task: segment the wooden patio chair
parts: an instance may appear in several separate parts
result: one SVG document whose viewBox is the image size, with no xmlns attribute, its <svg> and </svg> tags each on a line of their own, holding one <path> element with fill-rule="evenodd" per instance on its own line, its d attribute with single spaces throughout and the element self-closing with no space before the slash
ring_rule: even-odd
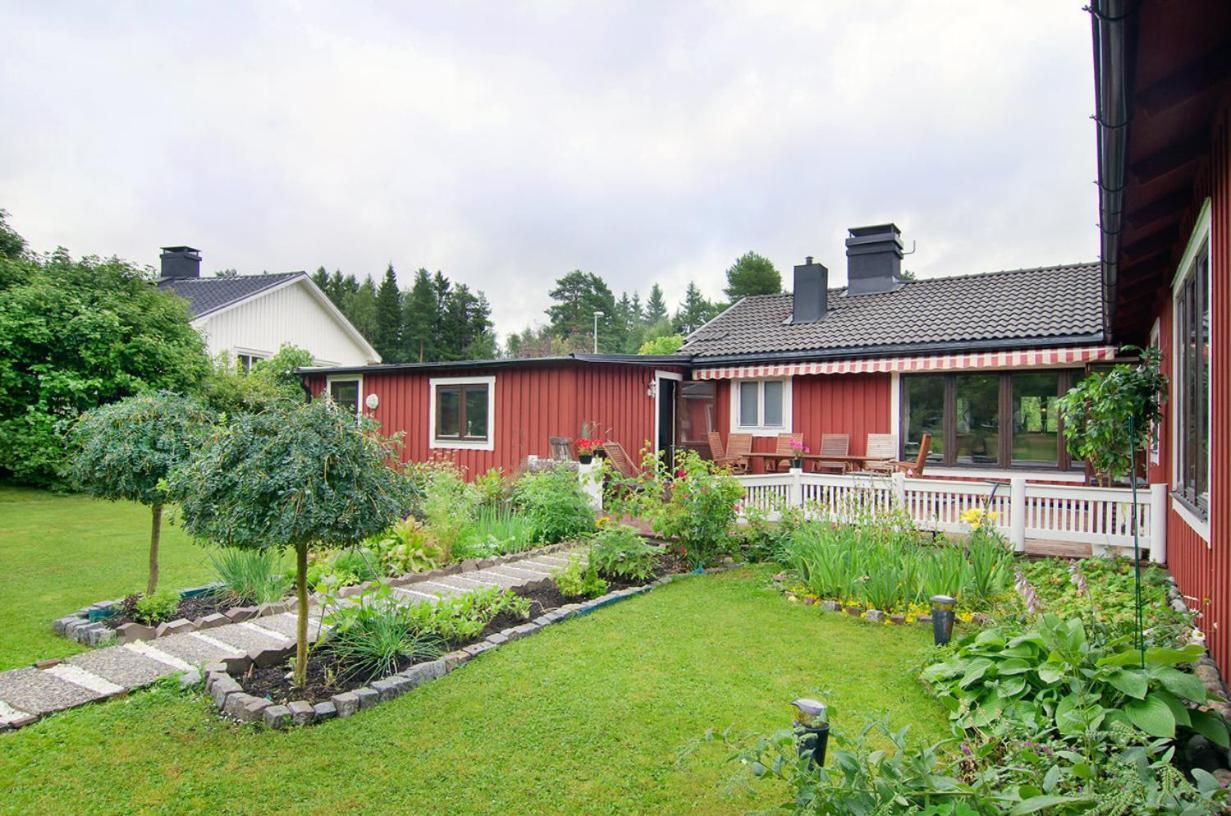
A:
<svg viewBox="0 0 1231 816">
<path fill-rule="evenodd" d="M 749 459 L 752 447 L 752 435 L 744 433 L 733 433 L 728 436 L 726 452 L 723 458 L 715 461 L 719 466 L 726 467 L 733 473 L 741 474 L 747 472 L 749 465 Z"/>
<path fill-rule="evenodd" d="M 932 437 L 931 433 L 924 433 L 920 441 L 919 450 L 914 461 L 894 461 L 894 470 L 904 473 L 908 476 L 918 477 L 923 475 L 931 445 Z"/>
<path fill-rule="evenodd" d="M 786 433 L 777 435 L 776 447 L 774 452 L 775 458 L 765 460 L 765 469 L 770 472 L 777 472 L 789 468 L 791 460 L 800 452 L 791 444 L 796 441 L 802 448 L 804 433 Z"/>
<path fill-rule="evenodd" d="M 819 454 L 823 456 L 847 456 L 849 452 L 849 434 L 822 434 Z M 828 461 L 822 459 L 816 461 L 815 469 L 817 472 L 842 473 L 846 472 L 848 463 L 842 460 Z"/>
<path fill-rule="evenodd" d="M 863 465 L 865 471 L 877 473 L 889 473 L 895 470 L 895 462 L 898 450 L 896 434 L 868 434 Z"/>
<path fill-rule="evenodd" d="M 626 451 L 619 442 L 607 440 L 603 442 L 602 449 L 609 463 L 623 476 L 631 478 L 635 477 L 640 473 Z"/>
<path fill-rule="evenodd" d="M 721 435 L 717 432 L 712 431 L 707 433 L 707 437 L 712 461 L 717 462 L 724 458 L 724 452 L 721 440 Z"/>
<path fill-rule="evenodd" d="M 560 462 L 572 461 L 572 453 L 571 451 L 572 439 L 567 437 L 555 436 L 549 437 L 550 455 L 552 460 Z"/>
</svg>

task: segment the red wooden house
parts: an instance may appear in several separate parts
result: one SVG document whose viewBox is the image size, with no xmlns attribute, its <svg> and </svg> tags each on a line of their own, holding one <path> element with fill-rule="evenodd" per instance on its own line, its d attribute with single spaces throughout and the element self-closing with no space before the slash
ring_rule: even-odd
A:
<svg viewBox="0 0 1231 816">
<path fill-rule="evenodd" d="M 1096 75 L 1102 267 L 1110 328 L 1114 341 L 1157 345 L 1162 349 L 1171 392 L 1150 464 L 1150 481 L 1168 486 L 1167 561 L 1190 607 L 1200 613 L 1199 623 L 1224 676 L 1231 676 L 1231 415 L 1231 108 L 1231 5 L 1223 0 L 1193 0 L 1186 2 L 1099 0 L 1092 5 Z"/>
</svg>

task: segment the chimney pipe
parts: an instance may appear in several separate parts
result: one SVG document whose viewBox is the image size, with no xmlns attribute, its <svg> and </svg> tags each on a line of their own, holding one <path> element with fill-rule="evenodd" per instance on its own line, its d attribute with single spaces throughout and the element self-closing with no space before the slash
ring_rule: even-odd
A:
<svg viewBox="0 0 1231 816">
<path fill-rule="evenodd" d="M 807 256 L 804 264 L 794 266 L 793 306 L 792 323 L 814 322 L 825 318 L 827 311 L 828 281 L 828 270 L 824 265 L 814 262 L 812 256 Z"/>
<path fill-rule="evenodd" d="M 171 247 L 163 247 L 161 255 L 161 279 L 179 279 L 200 278 L 201 252 L 197 249 L 186 246 L 175 246 Z"/>
<path fill-rule="evenodd" d="M 849 237 L 845 240 L 848 263 L 848 295 L 859 295 L 894 291 L 903 284 L 900 277 L 903 248 L 899 229 L 892 223 L 878 225 L 849 228 Z"/>
</svg>

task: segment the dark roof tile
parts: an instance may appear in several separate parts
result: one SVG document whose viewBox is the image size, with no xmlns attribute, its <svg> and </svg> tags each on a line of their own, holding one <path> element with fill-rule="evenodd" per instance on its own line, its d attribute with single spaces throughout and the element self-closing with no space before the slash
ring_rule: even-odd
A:
<svg viewBox="0 0 1231 816">
<path fill-rule="evenodd" d="M 812 323 L 792 324 L 793 295 L 749 296 L 689 336 L 682 350 L 699 358 L 781 353 L 823 353 L 911 345 L 1019 343 L 1024 340 L 1046 341 L 1103 334 L 1102 283 L 1097 262 L 912 281 L 891 292 L 847 297 L 845 288 L 830 289 L 826 318 Z"/>
<path fill-rule="evenodd" d="M 162 279 L 158 281 L 159 288 L 187 299 L 192 318 L 196 319 L 251 297 L 291 279 L 306 276 L 304 272 L 295 272 L 244 276 L 205 278 L 182 278 Z"/>
</svg>

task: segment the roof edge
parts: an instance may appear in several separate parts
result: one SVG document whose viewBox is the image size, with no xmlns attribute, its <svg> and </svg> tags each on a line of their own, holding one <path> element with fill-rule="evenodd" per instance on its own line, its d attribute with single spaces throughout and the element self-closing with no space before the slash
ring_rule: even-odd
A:
<svg viewBox="0 0 1231 816">
<path fill-rule="evenodd" d="M 889 355 L 905 356 L 934 353 L 952 353 L 1019 350 L 1026 348 L 1058 348 L 1106 342 L 1106 331 L 1091 334 L 1059 336 L 935 343 L 920 343 L 854 347 L 827 350 L 770 352 L 735 355 L 693 356 L 691 366 L 696 368 L 743 363 L 797 361 L 803 362 L 827 360 L 859 359 Z"/>
<path fill-rule="evenodd" d="M 667 365 L 690 365 L 693 356 L 687 354 L 657 355 L 615 354 L 588 354 L 579 353 L 561 356 L 425 362 L 419 363 L 387 363 L 359 366 L 306 367 L 295 370 L 301 376 L 342 374 L 383 373 L 469 369 L 531 367 L 539 365 L 584 363 L 589 364 L 623 364 L 649 367 Z"/>
</svg>

